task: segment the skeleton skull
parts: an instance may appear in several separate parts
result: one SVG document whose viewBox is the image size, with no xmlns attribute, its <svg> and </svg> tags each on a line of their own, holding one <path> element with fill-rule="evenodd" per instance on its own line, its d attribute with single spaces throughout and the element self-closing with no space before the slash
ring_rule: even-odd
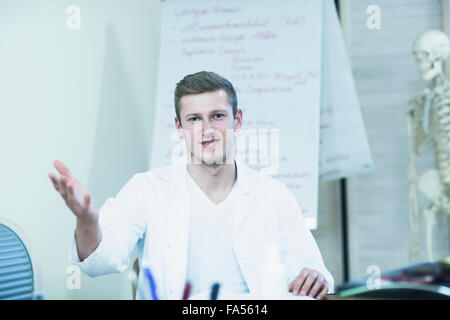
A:
<svg viewBox="0 0 450 320">
<path fill-rule="evenodd" d="M 429 30 L 418 36 L 413 45 L 413 53 L 418 64 L 422 77 L 426 82 L 432 79 L 442 72 L 442 62 L 450 53 L 449 37 L 443 32 L 438 30 Z"/>
</svg>

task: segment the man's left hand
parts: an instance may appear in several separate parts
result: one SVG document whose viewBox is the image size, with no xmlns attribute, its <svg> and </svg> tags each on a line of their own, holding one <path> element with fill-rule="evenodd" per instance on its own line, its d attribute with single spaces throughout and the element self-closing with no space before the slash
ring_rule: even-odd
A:
<svg viewBox="0 0 450 320">
<path fill-rule="evenodd" d="M 298 295 L 300 292 L 300 295 L 305 296 L 307 295 L 313 298 L 319 299 L 323 299 L 327 294 L 329 289 L 329 285 L 327 281 L 323 275 L 316 270 L 307 268 L 303 268 L 298 277 L 289 284 L 289 292 L 293 292 L 293 295 Z"/>
</svg>

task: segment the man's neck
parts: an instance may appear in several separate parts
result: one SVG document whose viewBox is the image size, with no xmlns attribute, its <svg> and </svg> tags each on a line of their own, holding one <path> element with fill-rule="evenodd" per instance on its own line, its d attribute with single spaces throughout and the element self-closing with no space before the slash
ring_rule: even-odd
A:
<svg viewBox="0 0 450 320">
<path fill-rule="evenodd" d="M 187 164 L 187 169 L 189 173 L 192 178 L 203 191 L 207 193 L 226 192 L 231 190 L 236 180 L 237 176 L 237 173 L 235 161 L 233 158 L 232 164 L 224 163 L 226 164 L 215 164 L 211 165 L 203 164 Z"/>
</svg>

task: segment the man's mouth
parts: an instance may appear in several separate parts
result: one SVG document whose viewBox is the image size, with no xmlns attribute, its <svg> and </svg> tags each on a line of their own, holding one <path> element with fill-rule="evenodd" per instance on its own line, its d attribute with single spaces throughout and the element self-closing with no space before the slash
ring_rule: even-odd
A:
<svg viewBox="0 0 450 320">
<path fill-rule="evenodd" d="M 216 140 L 217 139 L 212 139 L 208 140 L 202 141 L 202 145 L 203 147 L 207 147 L 213 145 Z"/>
</svg>

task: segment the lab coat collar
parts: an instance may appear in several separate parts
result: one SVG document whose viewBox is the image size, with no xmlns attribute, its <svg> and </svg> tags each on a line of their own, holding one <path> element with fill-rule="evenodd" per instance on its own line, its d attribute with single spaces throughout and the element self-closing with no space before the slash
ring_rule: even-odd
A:
<svg viewBox="0 0 450 320">
<path fill-rule="evenodd" d="M 239 177 L 239 188 L 238 192 L 242 194 L 248 194 L 252 189 L 250 182 L 249 176 L 251 173 L 250 168 L 243 163 L 239 159 L 234 159 Z M 185 179 L 188 173 L 187 168 L 187 160 L 184 155 L 178 162 L 175 166 L 175 176 Z M 164 178 L 167 180 L 167 177 Z M 183 181 L 183 183 L 185 182 L 187 181 Z"/>
</svg>

